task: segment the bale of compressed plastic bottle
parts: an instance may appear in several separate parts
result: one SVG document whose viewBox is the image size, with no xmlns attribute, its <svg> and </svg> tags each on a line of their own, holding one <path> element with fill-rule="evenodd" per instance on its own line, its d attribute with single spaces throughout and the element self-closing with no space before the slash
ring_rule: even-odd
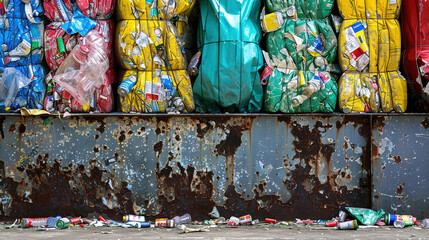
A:
<svg viewBox="0 0 429 240">
<path fill-rule="evenodd" d="M 197 1 L 191 0 L 167 1 L 163 0 L 147 1 L 138 1 L 118 0 L 117 16 L 119 21 L 116 28 L 116 44 L 115 48 L 118 65 L 122 68 L 119 78 L 118 94 L 120 99 L 120 108 L 122 112 L 163 112 L 176 113 L 193 111 L 195 107 L 190 77 L 186 71 L 187 65 L 183 40 L 183 27 L 189 14 Z"/>
<path fill-rule="evenodd" d="M 337 81 L 338 66 L 334 64 L 337 56 L 337 39 L 336 34 L 331 25 L 330 18 L 334 0 L 312 1 L 306 1 L 302 0 L 292 1 L 266 0 L 267 11 L 263 18 L 262 25 L 263 29 L 266 33 L 267 52 L 264 56 L 267 63 L 267 68 L 272 72 L 268 79 L 265 93 L 264 104 L 265 110 L 269 112 L 282 112 L 286 113 L 307 112 L 334 112 L 337 98 Z"/>
</svg>

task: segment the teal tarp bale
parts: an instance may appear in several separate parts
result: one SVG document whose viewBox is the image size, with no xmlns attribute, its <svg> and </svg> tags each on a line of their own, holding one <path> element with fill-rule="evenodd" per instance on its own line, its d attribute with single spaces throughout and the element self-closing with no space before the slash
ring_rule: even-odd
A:
<svg viewBox="0 0 429 240">
<path fill-rule="evenodd" d="M 199 70 L 199 74 L 193 87 L 196 107 L 198 112 L 257 112 L 262 108 L 263 92 L 258 71 L 263 66 L 263 59 L 259 43 L 261 39 L 261 30 L 259 17 L 261 5 L 261 0 L 200 0 L 201 15 L 198 33 L 198 46 L 202 54 L 201 64 Z"/>
</svg>

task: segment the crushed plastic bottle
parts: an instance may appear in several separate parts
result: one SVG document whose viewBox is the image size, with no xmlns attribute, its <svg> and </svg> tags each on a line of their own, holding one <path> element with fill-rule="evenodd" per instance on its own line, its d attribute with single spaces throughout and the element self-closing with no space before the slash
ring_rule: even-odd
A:
<svg viewBox="0 0 429 240">
<path fill-rule="evenodd" d="M 81 68 L 81 66 L 84 62 L 87 57 L 90 50 L 87 45 L 76 45 L 73 49 L 69 56 L 68 56 L 60 66 L 56 72 L 57 75 L 65 73 L 69 71 L 77 70 Z"/>
</svg>

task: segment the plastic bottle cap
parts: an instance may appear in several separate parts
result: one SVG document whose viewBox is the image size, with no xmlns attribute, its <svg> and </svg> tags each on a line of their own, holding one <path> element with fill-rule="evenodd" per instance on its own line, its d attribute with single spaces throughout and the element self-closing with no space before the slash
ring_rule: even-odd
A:
<svg viewBox="0 0 429 240">
<path fill-rule="evenodd" d="M 81 45 L 80 48 L 80 50 L 84 53 L 88 54 L 90 51 L 90 49 L 85 45 Z"/>
<path fill-rule="evenodd" d="M 127 221 L 126 220 L 126 216 L 123 216 L 123 222 Z"/>
</svg>

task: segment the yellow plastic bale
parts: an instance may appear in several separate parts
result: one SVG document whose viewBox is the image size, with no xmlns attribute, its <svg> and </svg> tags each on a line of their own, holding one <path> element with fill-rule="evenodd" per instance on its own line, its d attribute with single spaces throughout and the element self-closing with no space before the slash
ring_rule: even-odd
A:
<svg viewBox="0 0 429 240">
<path fill-rule="evenodd" d="M 349 64 L 350 58 L 346 52 L 345 42 L 346 43 L 345 29 L 359 21 L 367 25 L 365 32 L 366 40 L 369 50 L 369 56 L 370 60 L 366 70 L 370 72 L 381 72 L 396 71 L 399 65 L 401 54 L 401 35 L 399 22 L 395 19 L 387 20 L 374 20 L 357 19 L 353 20 L 345 20 L 342 25 L 339 37 L 339 61 L 343 71 L 355 71 L 356 69 Z"/>
<path fill-rule="evenodd" d="M 121 68 L 125 69 L 152 70 L 160 68 L 164 70 L 176 70 L 185 69 L 185 61 L 183 53 L 183 46 L 176 28 L 171 23 L 166 21 L 144 20 L 125 20 L 119 22 L 116 29 L 116 47 L 115 45 L 116 56 Z"/>
<path fill-rule="evenodd" d="M 140 20 L 149 20 L 147 19 L 157 20 L 161 19 L 168 20 L 176 16 L 185 15 L 190 12 L 195 5 L 197 0 L 179 0 L 175 1 L 167 0 L 156 0 L 151 4 L 146 4 L 146 0 L 119 0 L 117 7 L 117 18 L 120 20 L 131 20 L 135 19 Z M 167 4 L 172 3 L 169 5 Z"/>
<path fill-rule="evenodd" d="M 162 80 L 158 77 L 156 77 L 155 71 L 146 71 L 128 70 L 121 73 L 119 80 L 123 81 L 133 75 L 137 77 L 136 85 L 133 87 L 128 95 L 124 97 L 120 97 L 121 109 L 122 112 L 138 112 L 142 113 L 155 112 L 166 112 L 168 107 L 172 107 L 171 102 L 165 100 L 162 93 Z M 177 70 L 175 71 L 162 71 L 162 75 L 168 75 L 172 80 L 173 85 L 176 89 L 177 93 L 184 104 L 185 110 L 184 112 L 192 112 L 195 108 L 191 82 L 186 70 Z"/>
<path fill-rule="evenodd" d="M 340 12 L 344 19 L 394 19 L 398 18 L 400 12 L 400 8 L 402 0 L 337 0 L 337 2 Z"/>
<path fill-rule="evenodd" d="M 407 107 L 407 86 L 406 81 L 396 70 L 391 72 L 373 73 L 345 72 L 341 77 L 339 83 L 339 105 L 341 110 L 346 113 L 359 112 L 405 112 Z"/>
</svg>

